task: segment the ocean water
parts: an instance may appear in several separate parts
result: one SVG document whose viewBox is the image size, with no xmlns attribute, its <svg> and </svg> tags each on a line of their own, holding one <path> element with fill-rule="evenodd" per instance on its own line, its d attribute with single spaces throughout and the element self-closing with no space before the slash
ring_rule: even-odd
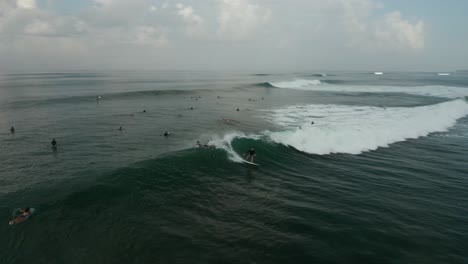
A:
<svg viewBox="0 0 468 264">
<path fill-rule="evenodd" d="M 381 263 L 468 263 L 468 102 L 468 75 L 460 73 L 443 76 L 433 73 L 386 73 L 379 75 L 361 72 L 244 73 L 240 72 L 78 72 L 0 75 L 0 220 L 0 263 Z M 24 206 L 35 207 L 36 213 L 21 224 L 9 227 L 8 222 L 16 209 Z M 243 154 L 251 147 L 256 148 L 255 167 L 242 162 Z M 211 148 L 196 148 L 197 139 Z M 59 142 L 55 150 L 51 146 L 52 137 Z M 162 136 L 165 131 L 172 132 L 169 137 Z M 10 126 L 15 126 L 15 134 L 10 133 Z"/>
</svg>

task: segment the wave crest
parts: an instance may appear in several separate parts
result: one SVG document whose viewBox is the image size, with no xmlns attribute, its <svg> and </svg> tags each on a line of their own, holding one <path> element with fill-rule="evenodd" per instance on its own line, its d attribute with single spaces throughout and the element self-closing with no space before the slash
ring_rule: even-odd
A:
<svg viewBox="0 0 468 264">
<path fill-rule="evenodd" d="M 383 108 L 363 106 L 321 105 L 306 105 L 299 108 L 295 106 L 273 110 L 266 118 L 275 124 L 283 127 L 285 131 L 275 132 L 266 132 L 270 139 L 277 143 L 293 147 L 298 150 L 312 154 L 327 154 L 338 153 L 359 154 L 366 151 L 374 150 L 380 147 L 387 147 L 393 143 L 421 137 L 434 132 L 444 132 L 454 125 L 458 119 L 468 115 L 468 104 L 460 99 L 433 105 L 409 108 L 400 107 L 390 108 Z M 311 124 L 312 120 L 316 124 Z"/>
<path fill-rule="evenodd" d="M 237 139 L 256 139 L 254 140 L 260 139 L 261 136 L 257 135 L 247 135 L 243 133 L 239 132 L 231 132 L 226 134 L 222 137 L 216 136 L 212 137 L 214 138 L 208 142 L 208 146 L 209 145 L 215 146 L 218 149 L 222 149 L 226 151 L 228 155 L 229 160 L 233 161 L 234 162 L 240 163 L 244 160 L 243 159 L 234 149 L 232 145 L 232 142 Z"/>
<path fill-rule="evenodd" d="M 335 92 L 358 93 L 402 93 L 421 96 L 428 96 L 446 98 L 451 98 L 453 99 L 468 96 L 468 89 L 460 87 L 440 86 L 382 86 L 360 85 L 335 85 L 317 80 L 298 79 L 293 81 L 275 82 L 267 83 L 276 88 L 311 91 Z M 336 83 L 340 83 L 335 81 L 334 81 Z"/>
<path fill-rule="evenodd" d="M 299 89 L 304 88 L 306 88 L 312 86 L 316 86 L 321 84 L 323 83 L 319 80 L 295 79 L 297 80 L 292 81 L 274 82 L 269 83 L 274 87 L 279 88 Z"/>
</svg>

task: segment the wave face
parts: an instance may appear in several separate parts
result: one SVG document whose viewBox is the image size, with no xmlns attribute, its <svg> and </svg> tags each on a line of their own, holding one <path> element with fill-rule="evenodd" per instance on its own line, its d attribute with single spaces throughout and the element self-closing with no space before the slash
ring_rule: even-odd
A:
<svg viewBox="0 0 468 264">
<path fill-rule="evenodd" d="M 355 92 L 364 93 L 403 93 L 422 96 L 427 96 L 447 98 L 453 99 L 468 96 L 468 89 L 466 88 L 445 86 L 382 86 L 358 85 L 334 85 L 316 80 L 297 79 L 293 81 L 274 82 L 268 83 L 272 86 L 276 88 L 311 91 L 340 92 L 344 92 L 351 93 Z"/>
<path fill-rule="evenodd" d="M 299 89 L 306 89 L 307 87 L 316 86 L 322 84 L 320 80 L 313 80 L 301 79 L 297 79 L 293 81 L 275 82 L 271 82 L 270 84 L 274 87 L 280 88 Z"/>
<path fill-rule="evenodd" d="M 260 139 L 260 135 L 247 135 L 243 133 L 239 132 L 233 132 L 225 134 L 223 137 L 216 136 L 213 139 L 208 142 L 208 145 L 216 147 L 218 149 L 223 149 L 227 153 L 229 160 L 234 161 L 232 162 L 240 163 L 244 160 L 241 156 L 234 148 L 231 144 L 235 141 L 233 140 L 246 139 L 252 139 L 256 140 Z M 244 149 L 248 149 L 247 145 Z"/>
<path fill-rule="evenodd" d="M 455 124 L 457 119 L 464 117 L 468 114 L 468 103 L 461 99 L 433 105 L 409 108 L 398 107 L 392 108 L 383 108 L 363 106 L 317 105 L 291 106 L 274 110 L 264 118 L 285 129 L 285 131 L 266 133 L 274 142 L 293 147 L 298 150 L 312 154 L 325 154 L 338 153 L 359 154 L 366 151 L 374 150 L 380 147 L 387 147 L 393 143 L 428 135 L 429 133 L 446 131 Z M 312 120 L 316 124 L 311 124 Z"/>
</svg>

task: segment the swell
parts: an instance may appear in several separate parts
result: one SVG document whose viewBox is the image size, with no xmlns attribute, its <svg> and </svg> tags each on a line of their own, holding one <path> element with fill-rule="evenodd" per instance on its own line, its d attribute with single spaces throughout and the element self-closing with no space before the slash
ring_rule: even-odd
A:
<svg viewBox="0 0 468 264">
<path fill-rule="evenodd" d="M 19 80 L 26 79 L 59 79 L 80 78 L 92 78 L 103 77 L 107 76 L 107 74 L 101 73 L 89 73 L 83 72 L 79 73 L 69 72 L 57 72 L 55 73 L 16 73 L 6 74 L 0 75 L 4 77 L 3 79 Z"/>
<path fill-rule="evenodd" d="M 65 97 L 45 98 L 25 100 L 19 100 L 7 102 L 3 104 L 3 108 L 24 108 L 40 106 L 44 105 L 57 104 L 66 104 L 85 103 L 96 102 L 96 96 L 100 96 L 99 100 L 108 100 L 129 99 L 152 96 L 158 97 L 170 95 L 188 95 L 196 93 L 198 91 L 208 91 L 199 89 L 197 90 L 155 90 L 139 91 L 123 92 L 113 93 L 97 94 L 89 95 L 69 96 Z"/>
</svg>

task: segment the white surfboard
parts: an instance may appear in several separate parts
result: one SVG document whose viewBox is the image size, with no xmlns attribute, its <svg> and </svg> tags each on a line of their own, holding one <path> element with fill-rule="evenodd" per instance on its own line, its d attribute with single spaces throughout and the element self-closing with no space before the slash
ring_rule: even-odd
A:
<svg viewBox="0 0 468 264">
<path fill-rule="evenodd" d="M 259 164 L 254 163 L 244 160 L 243 161 L 244 163 L 256 166 L 259 166 Z"/>
</svg>

